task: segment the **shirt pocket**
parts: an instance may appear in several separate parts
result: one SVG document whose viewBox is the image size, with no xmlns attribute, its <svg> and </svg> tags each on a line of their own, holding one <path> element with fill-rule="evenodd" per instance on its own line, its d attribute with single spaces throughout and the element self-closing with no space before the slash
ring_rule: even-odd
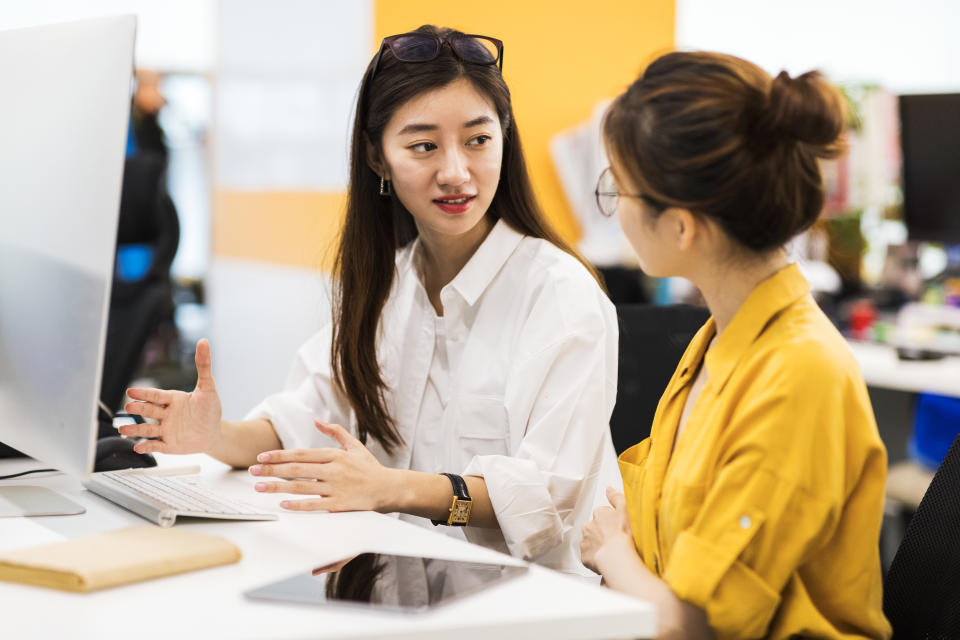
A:
<svg viewBox="0 0 960 640">
<path fill-rule="evenodd" d="M 507 412 L 502 398 L 493 396 L 464 395 L 459 398 L 454 429 L 456 436 L 456 453 L 462 465 L 467 466 L 474 456 L 509 455 L 508 447 L 509 435 Z"/>
<path fill-rule="evenodd" d="M 678 484 L 673 490 L 666 494 L 662 505 L 660 518 L 661 542 L 664 549 L 670 549 L 682 532 L 692 527 L 697 516 L 702 509 L 706 491 L 706 485 L 702 483 L 694 484 Z"/>
</svg>

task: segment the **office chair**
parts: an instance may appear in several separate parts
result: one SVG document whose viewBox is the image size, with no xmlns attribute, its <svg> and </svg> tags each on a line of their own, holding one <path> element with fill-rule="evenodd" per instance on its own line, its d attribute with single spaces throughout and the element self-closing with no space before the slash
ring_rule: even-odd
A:
<svg viewBox="0 0 960 640">
<path fill-rule="evenodd" d="M 594 266 L 601 276 L 605 285 L 608 296 L 613 303 L 618 306 L 626 304 L 645 304 L 651 302 L 645 283 L 647 278 L 640 269 L 635 267 L 613 266 L 604 267 Z"/>
<path fill-rule="evenodd" d="M 938 639 L 943 638 L 960 638 L 960 436 L 957 436 L 945 457 L 910 522 L 884 581 L 883 609 L 893 628 L 895 639 L 908 638 Z"/>
<path fill-rule="evenodd" d="M 616 404 L 610 420 L 611 436 L 618 455 L 631 446 L 648 437 L 657 405 L 689 342 L 710 316 L 706 308 L 687 305 L 660 306 L 640 304 L 617 305 L 620 330 L 618 384 Z"/>
</svg>

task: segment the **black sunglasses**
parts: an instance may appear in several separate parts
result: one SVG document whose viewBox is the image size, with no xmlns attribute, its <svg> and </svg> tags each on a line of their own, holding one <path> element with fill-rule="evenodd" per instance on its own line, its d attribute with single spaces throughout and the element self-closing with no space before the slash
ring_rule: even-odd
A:
<svg viewBox="0 0 960 640">
<path fill-rule="evenodd" d="M 396 60 L 403 62 L 426 62 L 437 58 L 443 45 L 448 45 L 455 56 L 463 62 L 482 65 L 498 65 L 501 71 L 503 62 L 503 43 L 498 39 L 480 35 L 464 34 L 453 35 L 448 39 L 442 39 L 437 36 L 416 32 L 412 32 L 385 37 L 382 42 L 374 62 L 370 77 L 376 74 L 384 49 L 388 47 Z"/>
</svg>

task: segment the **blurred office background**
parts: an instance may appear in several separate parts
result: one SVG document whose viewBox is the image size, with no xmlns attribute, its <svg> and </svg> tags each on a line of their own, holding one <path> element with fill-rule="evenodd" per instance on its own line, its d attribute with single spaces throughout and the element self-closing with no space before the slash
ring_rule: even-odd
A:
<svg viewBox="0 0 960 640">
<path fill-rule="evenodd" d="M 905 302 L 925 296 L 924 284 L 947 266 L 947 246 L 937 242 L 909 243 L 903 219 L 896 96 L 903 93 L 960 93 L 959 4 L 952 0 L 874 0 L 766 2 L 762 0 L 563 0 L 522 2 L 495 0 L 465 5 L 437 0 L 166 0 L 0 0 L 0 29 L 118 13 L 135 13 L 139 18 L 136 66 L 160 73 L 160 90 L 166 101 L 159 118 L 169 150 L 168 187 L 181 223 L 179 248 L 172 266 L 177 340 L 154 341 L 138 374 L 165 386 L 192 386 L 192 344 L 203 335 L 211 339 L 216 377 L 226 417 L 238 418 L 266 394 L 279 389 L 298 346 L 328 315 L 328 269 L 344 202 L 350 122 L 360 76 L 382 37 L 432 22 L 501 38 L 505 43 L 504 75 L 511 88 L 535 187 L 549 216 L 568 239 L 586 242 L 597 217 L 591 208 L 594 176 L 580 170 L 583 185 L 565 175 L 564 155 L 591 144 L 590 129 L 604 102 L 624 89 L 650 59 L 673 48 L 717 50 L 743 56 L 775 74 L 783 68 L 794 74 L 819 67 L 850 99 L 855 152 L 841 164 L 826 168 L 832 196 L 824 222 L 795 251 L 826 269 L 812 275 L 823 281 L 824 301 L 844 324 L 852 313 L 875 313 L 884 303 L 870 295 L 892 277 Z M 607 270 L 621 295 L 667 303 L 697 297 L 683 282 L 652 282 L 636 272 L 628 256 L 612 251 L 589 256 Z M 617 245 L 616 227 L 598 230 L 602 247 Z M 890 274 L 890 258 L 901 257 L 909 273 Z"/>
</svg>

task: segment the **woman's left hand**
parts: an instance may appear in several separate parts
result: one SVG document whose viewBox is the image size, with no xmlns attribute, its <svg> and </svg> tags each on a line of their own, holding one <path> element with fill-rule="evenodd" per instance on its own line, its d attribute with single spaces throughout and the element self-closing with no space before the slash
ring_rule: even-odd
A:
<svg viewBox="0 0 960 640">
<path fill-rule="evenodd" d="M 269 451 L 258 455 L 259 464 L 249 467 L 252 475 L 295 479 L 293 480 L 256 482 L 255 489 L 261 492 L 299 494 L 317 496 L 309 499 L 281 501 L 280 506 L 286 509 L 303 511 L 320 510 L 332 512 L 363 510 L 378 510 L 390 503 L 390 492 L 396 488 L 392 478 L 393 470 L 383 466 L 363 444 L 347 432 L 342 426 L 314 421 L 318 430 L 336 440 L 343 448 L 299 449 Z"/>
<path fill-rule="evenodd" d="M 608 486 L 606 494 L 611 507 L 599 507 L 594 512 L 592 520 L 583 527 L 580 548 L 582 561 L 587 568 L 601 574 L 598 561 L 602 556 L 627 550 L 636 555 L 624 495 Z"/>
</svg>

